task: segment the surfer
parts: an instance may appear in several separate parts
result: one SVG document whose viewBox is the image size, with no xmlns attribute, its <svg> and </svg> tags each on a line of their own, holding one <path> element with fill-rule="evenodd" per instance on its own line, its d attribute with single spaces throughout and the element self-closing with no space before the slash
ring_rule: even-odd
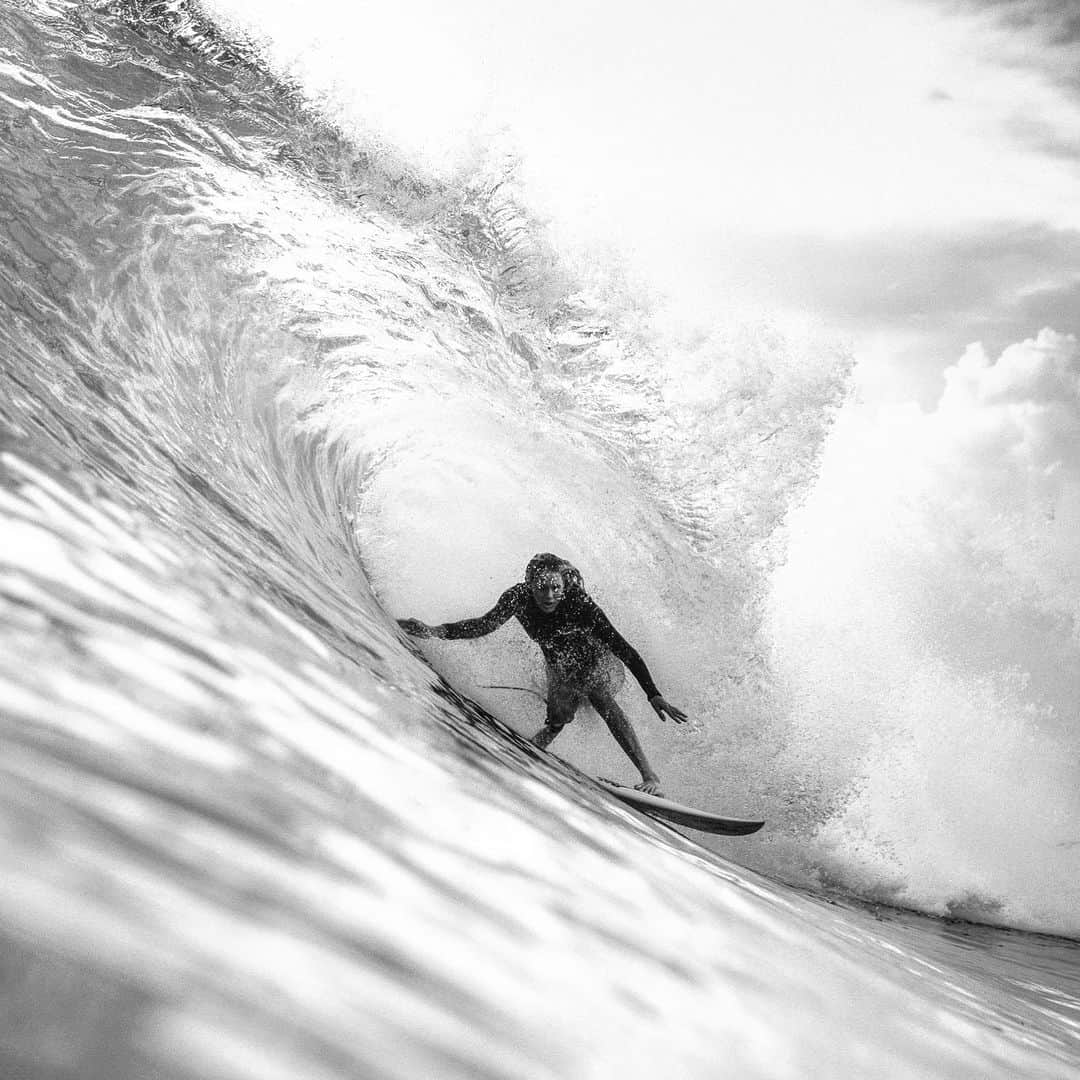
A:
<svg viewBox="0 0 1080 1080">
<path fill-rule="evenodd" d="M 456 640 L 487 635 L 515 616 L 529 637 L 539 645 L 547 665 L 547 710 L 545 724 L 530 740 L 537 746 L 545 749 L 573 719 L 579 707 L 587 700 L 606 723 L 617 742 L 641 773 L 642 781 L 636 789 L 651 794 L 660 794 L 659 778 L 649 763 L 625 713 L 616 702 L 604 666 L 608 654 L 614 654 L 632 672 L 661 721 L 669 717 L 677 724 L 687 722 L 687 715 L 664 700 L 639 653 L 616 631 L 602 610 L 586 592 L 580 572 L 566 560 L 549 553 L 536 554 L 527 565 L 524 580 L 506 590 L 491 610 L 480 617 L 431 626 L 414 619 L 399 620 L 400 627 L 412 637 Z"/>
</svg>

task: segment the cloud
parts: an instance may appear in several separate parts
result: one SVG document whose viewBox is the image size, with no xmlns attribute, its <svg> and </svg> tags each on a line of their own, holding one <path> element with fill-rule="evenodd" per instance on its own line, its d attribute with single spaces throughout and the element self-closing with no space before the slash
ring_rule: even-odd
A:
<svg viewBox="0 0 1080 1080">
<path fill-rule="evenodd" d="M 971 346 L 958 363 L 946 372 L 946 387 L 936 412 L 926 420 L 935 495 L 966 528 L 980 550 L 991 553 L 1018 580 L 1027 581 L 1043 598 L 1044 610 L 1060 609 L 1080 617 L 1080 578 L 1076 567 L 1080 549 L 1080 351 L 1076 337 L 1045 329 L 1034 338 L 1009 346 L 993 361 L 981 346 Z"/>
<path fill-rule="evenodd" d="M 1009 346 L 993 361 L 981 345 L 970 346 L 959 362 L 945 371 L 945 388 L 936 415 L 939 445 L 949 447 L 951 457 L 960 459 L 967 472 L 1015 475 L 1015 497 L 1028 496 L 1034 488 L 1060 490 L 1064 484 L 1080 487 L 1080 353 L 1076 337 L 1045 328 L 1035 338 Z"/>
<path fill-rule="evenodd" d="M 1010 30 L 1034 33 L 1048 45 L 1066 47 L 1080 43 L 1080 17 L 1074 0 L 934 0 L 935 5 L 947 11 L 988 16 L 999 25 Z"/>
<path fill-rule="evenodd" d="M 1080 160 L 1080 136 L 1063 132 L 1059 124 L 1052 123 L 1045 118 L 1033 113 L 1018 112 L 1004 118 L 1002 126 L 1006 134 L 1016 142 L 1045 156 L 1064 161 L 1073 161 Z"/>
<path fill-rule="evenodd" d="M 990 33 L 983 36 L 983 46 L 1011 67 L 1021 66 L 1042 72 L 1062 88 L 1067 89 L 1080 97 L 1080 68 L 1076 63 L 1080 50 L 1080 13 L 1074 0 L 929 0 L 930 5 L 949 14 L 976 19 Z"/>
<path fill-rule="evenodd" d="M 819 516 L 832 533 L 858 538 L 856 544 L 909 547 L 922 559 L 933 550 L 956 582 L 963 577 L 1001 583 L 991 572 L 991 563 L 1015 581 L 1027 581 L 1042 595 L 1046 609 L 1062 606 L 1080 616 L 1080 346 L 1077 336 L 1045 327 L 1036 335 L 1009 345 L 994 357 L 983 345 L 971 345 L 945 372 L 944 387 L 934 408 L 922 409 L 912 405 L 849 409 L 830 449 L 819 490 Z"/>
<path fill-rule="evenodd" d="M 939 381 L 942 359 L 957 356 L 969 342 L 979 340 L 993 353 L 1049 324 L 1065 332 L 1080 332 L 1080 231 L 1055 229 L 1039 223 L 999 222 L 954 230 L 900 230 L 844 236 L 725 234 L 709 242 L 710 262 L 704 270 L 721 289 L 738 290 L 763 304 L 815 312 L 829 323 L 857 337 L 879 334 L 905 339 L 913 356 L 921 356 Z"/>
<path fill-rule="evenodd" d="M 1018 601 L 1031 588 L 1043 612 L 1063 611 L 1080 618 L 1080 344 L 1076 336 L 1045 328 L 1035 336 L 1009 345 L 994 358 L 982 345 L 970 345 L 959 360 L 945 371 L 945 386 L 935 410 L 900 413 L 880 420 L 875 442 L 915 478 L 908 490 L 918 492 L 918 505 L 930 509 L 926 516 L 954 550 L 960 544 L 969 554 L 964 565 L 954 565 L 952 572 L 995 581 L 1004 589 L 1003 578 L 986 578 L 991 563 L 1015 583 L 1027 583 L 1010 589 Z"/>
<path fill-rule="evenodd" d="M 946 14 L 946 23 L 962 28 L 966 52 L 978 57 L 987 70 L 997 72 L 997 82 L 984 80 L 964 86 L 962 95 L 977 110 L 990 106 L 990 121 L 1014 146 L 1075 166 L 1080 160 L 1080 138 L 1076 137 L 1077 123 L 1076 109 L 1080 102 L 1080 12 L 1074 0 L 920 0 L 920 6 L 930 6 Z"/>
</svg>

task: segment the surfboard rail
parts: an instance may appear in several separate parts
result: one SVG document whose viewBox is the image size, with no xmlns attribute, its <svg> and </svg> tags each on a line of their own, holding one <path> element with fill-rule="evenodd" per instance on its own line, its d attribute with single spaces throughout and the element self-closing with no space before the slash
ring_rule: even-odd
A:
<svg viewBox="0 0 1080 1080">
<path fill-rule="evenodd" d="M 728 817 L 686 806 L 664 797 L 647 794 L 633 788 L 605 778 L 597 778 L 596 782 L 605 790 L 624 803 L 663 821 L 714 834 L 735 836 L 750 835 L 760 830 L 765 824 L 764 819 L 745 819 Z"/>
</svg>

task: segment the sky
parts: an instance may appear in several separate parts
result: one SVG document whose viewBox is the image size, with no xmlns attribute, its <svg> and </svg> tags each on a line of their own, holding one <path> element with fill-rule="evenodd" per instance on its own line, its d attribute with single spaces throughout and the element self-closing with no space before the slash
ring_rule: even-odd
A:
<svg viewBox="0 0 1080 1080">
<path fill-rule="evenodd" d="M 275 57 L 357 121 L 387 135 L 438 171 L 449 171 L 484 139 L 499 138 L 521 156 L 523 182 L 536 209 L 565 237 L 619 251 L 641 278 L 692 314 L 737 309 L 818 322 L 852 344 L 859 361 L 860 392 L 872 400 L 937 402 L 945 386 L 944 374 L 976 342 L 993 358 L 1047 328 L 1066 335 L 1080 330 L 1080 11 L 1053 0 L 713 0 L 669 0 L 664 5 L 628 0 L 552 0 L 542 5 L 514 5 L 491 0 L 414 0 L 408 5 L 316 0 L 300 5 L 263 0 L 213 0 L 212 6 L 267 34 Z"/>
</svg>

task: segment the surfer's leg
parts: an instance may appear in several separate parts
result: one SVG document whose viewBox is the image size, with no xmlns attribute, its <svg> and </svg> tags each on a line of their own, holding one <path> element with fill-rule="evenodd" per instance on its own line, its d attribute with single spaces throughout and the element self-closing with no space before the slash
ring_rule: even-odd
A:
<svg viewBox="0 0 1080 1080">
<path fill-rule="evenodd" d="M 548 746 L 574 717 L 581 700 L 580 693 L 549 675 L 547 698 L 547 711 L 545 725 L 532 737 L 533 744 L 543 749 Z"/>
<path fill-rule="evenodd" d="M 635 733 L 627 717 L 612 695 L 605 689 L 594 689 L 589 696 L 590 702 L 607 725 L 619 745 L 638 769 L 642 777 L 642 782 L 636 786 L 638 790 L 651 794 L 660 795 L 660 781 L 647 759 Z"/>
</svg>

